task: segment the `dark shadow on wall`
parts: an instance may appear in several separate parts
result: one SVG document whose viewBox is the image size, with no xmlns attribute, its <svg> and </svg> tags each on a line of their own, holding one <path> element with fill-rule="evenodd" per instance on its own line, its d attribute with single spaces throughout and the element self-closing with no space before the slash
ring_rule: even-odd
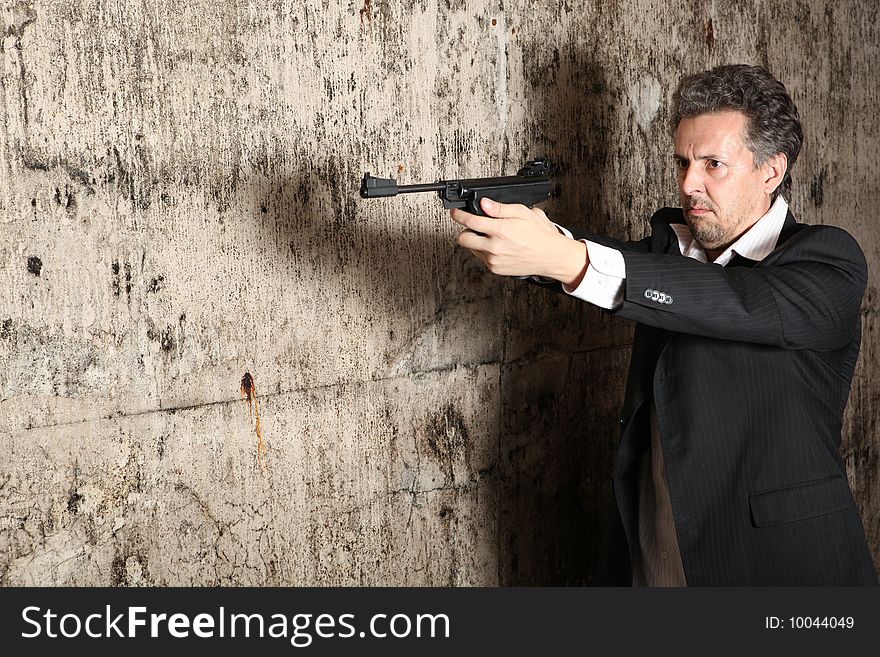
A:
<svg viewBox="0 0 880 657">
<path fill-rule="evenodd" d="M 613 452 L 617 442 L 617 419 L 629 354 L 630 328 L 626 323 L 612 320 L 590 305 L 533 285 L 512 286 L 506 305 L 507 346 L 502 381 L 503 396 L 501 454 L 499 582 L 503 585 L 588 585 L 594 578 L 592 570 L 602 543 L 611 488 Z M 558 193 L 544 209 L 559 224 L 605 232 L 611 223 L 601 184 L 607 175 L 608 137 L 620 99 L 614 98 L 601 65 L 580 46 L 571 45 L 532 60 L 525 72 L 532 89 L 525 95 L 538 99 L 534 121 L 535 153 L 544 153 L 553 161 Z"/>
<path fill-rule="evenodd" d="M 469 327 L 482 330 L 496 322 L 502 304 L 500 279 L 487 275 L 481 263 L 456 245 L 451 233 L 448 239 L 435 235 L 431 222 L 446 222 L 453 233 L 452 222 L 435 194 L 363 200 L 357 192 L 364 171 L 358 153 L 321 159 L 303 158 L 304 164 L 284 175 L 274 175 L 255 187 L 253 224 L 260 233 L 261 248 L 274 249 L 277 260 L 291 272 L 290 286 L 313 286 L 322 296 L 346 299 L 353 310 L 351 315 L 327 317 L 323 320 L 349 323 L 351 343 L 336 345 L 341 350 L 366 336 L 375 337 L 373 349 L 380 349 L 380 370 L 356 372 L 363 379 L 440 369 L 456 364 L 474 365 L 468 354 L 468 347 L 450 339 L 468 335 Z M 432 349 L 420 347 L 420 339 L 441 324 L 440 344 Z M 396 335 L 392 327 L 404 325 L 410 335 Z M 450 317 L 465 323 L 451 329 L 446 324 Z M 384 177 L 394 172 L 373 172 Z M 400 182 L 409 182 L 403 173 Z M 469 311 L 462 317 L 462 306 Z"/>
</svg>

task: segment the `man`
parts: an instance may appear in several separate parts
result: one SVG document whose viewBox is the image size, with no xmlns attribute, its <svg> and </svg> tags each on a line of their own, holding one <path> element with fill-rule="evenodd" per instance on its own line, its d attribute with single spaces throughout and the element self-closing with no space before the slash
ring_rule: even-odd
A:
<svg viewBox="0 0 880 657">
<path fill-rule="evenodd" d="M 841 228 L 797 224 L 787 206 L 793 168 L 803 140 L 798 112 L 783 85 L 761 67 L 724 66 L 683 79 L 673 97 L 672 125 L 681 209 L 663 208 L 651 218 L 651 236 L 629 243 L 587 233 L 574 236 L 550 222 L 541 210 L 483 200 L 484 218 L 453 209 L 452 218 L 466 228 L 457 239 L 498 275 L 533 275 L 553 280 L 566 292 L 637 323 L 621 421 L 621 439 L 615 459 L 609 555 L 597 583 L 658 586 L 731 585 L 877 585 L 878 580 L 839 450 L 841 422 L 860 345 L 860 305 L 868 277 L 865 259 L 855 240 Z"/>
</svg>

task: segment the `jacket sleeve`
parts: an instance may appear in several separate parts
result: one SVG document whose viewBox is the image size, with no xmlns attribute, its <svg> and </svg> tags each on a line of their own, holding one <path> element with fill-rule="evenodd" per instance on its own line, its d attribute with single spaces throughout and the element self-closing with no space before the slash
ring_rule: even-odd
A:
<svg viewBox="0 0 880 657">
<path fill-rule="evenodd" d="M 662 329 L 717 338 L 758 343 L 793 349 L 831 350 L 842 347 L 851 340 L 859 322 L 860 307 L 867 280 L 867 266 L 863 253 L 855 240 L 845 230 L 827 226 L 811 226 L 801 231 L 775 253 L 753 267 L 722 267 L 675 255 L 638 252 L 620 242 L 626 268 L 624 303 L 613 314 Z"/>
</svg>

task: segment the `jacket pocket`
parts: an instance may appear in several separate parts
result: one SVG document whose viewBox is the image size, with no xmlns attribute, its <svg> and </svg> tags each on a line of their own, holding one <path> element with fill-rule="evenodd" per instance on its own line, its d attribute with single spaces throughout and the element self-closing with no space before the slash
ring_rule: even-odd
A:
<svg viewBox="0 0 880 657">
<path fill-rule="evenodd" d="M 837 512 L 848 508 L 853 504 L 852 497 L 847 481 L 841 474 L 823 479 L 815 480 L 791 486 L 748 494 L 752 522 L 755 527 L 763 527 L 804 520 Z"/>
</svg>

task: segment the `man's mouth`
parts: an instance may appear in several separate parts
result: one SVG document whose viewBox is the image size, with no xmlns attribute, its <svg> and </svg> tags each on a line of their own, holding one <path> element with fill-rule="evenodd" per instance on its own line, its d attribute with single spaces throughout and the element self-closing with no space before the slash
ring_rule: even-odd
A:
<svg viewBox="0 0 880 657">
<path fill-rule="evenodd" d="M 696 207 L 692 207 L 688 209 L 687 213 L 692 216 L 696 216 L 697 217 L 705 215 L 712 211 L 707 208 L 698 206 Z"/>
</svg>

